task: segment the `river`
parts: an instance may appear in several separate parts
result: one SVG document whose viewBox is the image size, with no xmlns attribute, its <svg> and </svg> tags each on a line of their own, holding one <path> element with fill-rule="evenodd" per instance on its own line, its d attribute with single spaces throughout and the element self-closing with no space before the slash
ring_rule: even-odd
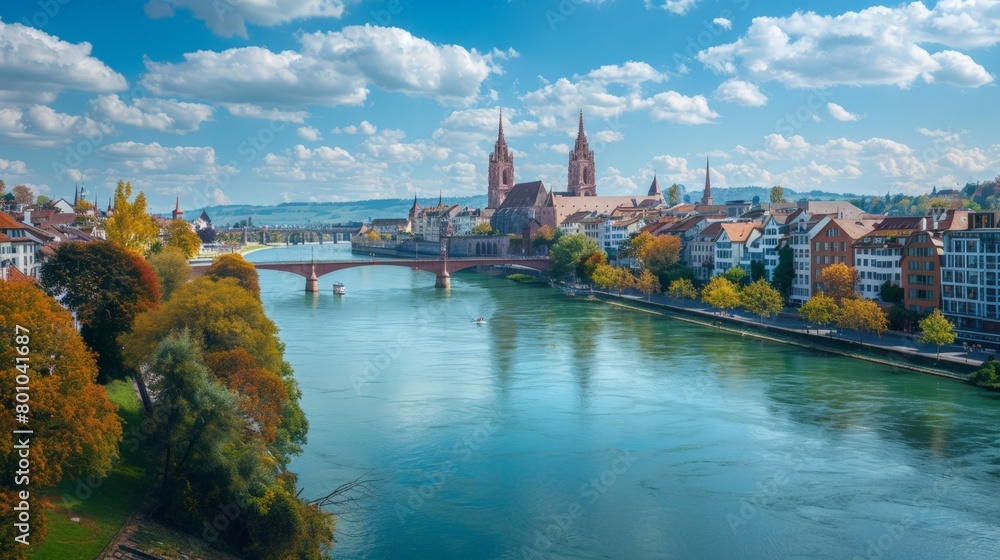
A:
<svg viewBox="0 0 1000 560">
<path fill-rule="evenodd" d="M 451 292 L 435 290 L 433 274 L 389 266 L 352 268 L 320 278 L 321 294 L 303 294 L 304 278 L 263 270 L 259 279 L 267 313 L 277 324 L 303 392 L 302 405 L 310 421 L 309 443 L 289 467 L 299 474 L 304 496 L 314 497 L 361 475 L 372 480 L 373 496 L 338 518 L 335 559 L 694 558 L 825 558 L 976 559 L 1000 556 L 1000 396 L 953 381 L 726 333 L 564 295 L 546 286 L 520 285 L 502 278 L 469 271 L 453 275 Z M 347 244 L 267 250 L 249 255 L 249 260 L 352 259 Z M 330 286 L 337 280 L 347 285 L 347 296 L 335 297 Z"/>
</svg>

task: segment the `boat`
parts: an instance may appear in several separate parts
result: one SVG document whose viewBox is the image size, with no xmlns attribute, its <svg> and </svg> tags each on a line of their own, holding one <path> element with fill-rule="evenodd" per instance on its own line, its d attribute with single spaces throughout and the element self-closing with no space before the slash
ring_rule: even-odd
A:
<svg viewBox="0 0 1000 560">
<path fill-rule="evenodd" d="M 344 295 L 346 292 L 346 288 L 344 284 L 339 282 L 333 283 L 333 291 L 335 295 Z"/>
<path fill-rule="evenodd" d="M 485 318 L 481 317 L 478 317 L 474 322 L 478 325 L 482 325 L 486 323 L 486 322 Z"/>
</svg>

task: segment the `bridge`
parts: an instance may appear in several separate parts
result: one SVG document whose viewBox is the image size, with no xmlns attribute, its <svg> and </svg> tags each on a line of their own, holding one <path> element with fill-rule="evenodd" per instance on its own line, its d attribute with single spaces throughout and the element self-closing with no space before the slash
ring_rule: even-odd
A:
<svg viewBox="0 0 1000 560">
<path fill-rule="evenodd" d="M 318 278 L 327 274 L 345 269 L 366 266 L 398 266 L 430 272 L 436 275 L 435 288 L 450 288 L 450 273 L 477 266 L 519 266 L 547 273 L 551 265 L 547 257 L 492 257 L 488 258 L 422 259 L 388 259 L 324 261 L 277 261 L 252 263 L 257 270 L 273 270 L 293 273 L 306 278 L 305 292 L 318 292 Z M 206 273 L 211 263 L 192 264 L 193 275 L 198 276 Z"/>
</svg>

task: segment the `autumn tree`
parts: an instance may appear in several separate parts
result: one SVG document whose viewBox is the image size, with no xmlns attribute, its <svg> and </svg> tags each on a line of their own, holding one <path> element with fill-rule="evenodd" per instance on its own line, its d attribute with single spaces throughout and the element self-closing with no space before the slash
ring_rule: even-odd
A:
<svg viewBox="0 0 1000 560">
<path fill-rule="evenodd" d="M 634 235 L 620 247 L 616 255 L 620 259 L 637 259 L 642 261 L 642 253 L 644 249 L 655 238 L 648 232 L 641 232 Z"/>
<path fill-rule="evenodd" d="M 672 207 L 680 203 L 681 201 L 681 190 L 679 184 L 674 183 L 668 188 L 667 195 L 667 201 L 669 206 Z"/>
<path fill-rule="evenodd" d="M 723 273 L 723 276 L 735 286 L 739 286 L 744 283 L 748 273 L 741 267 L 735 266 L 730 268 Z"/>
<path fill-rule="evenodd" d="M 0 180 L 0 196 L 4 195 L 6 191 L 6 184 L 1 178 Z"/>
<path fill-rule="evenodd" d="M 862 298 L 849 298 L 842 301 L 834 317 L 835 324 L 840 328 L 852 329 L 857 331 L 859 336 L 859 342 L 862 342 L 862 335 L 866 332 L 871 332 L 880 336 L 888 330 L 888 319 L 882 309 L 873 301 Z"/>
<path fill-rule="evenodd" d="M 764 317 L 769 317 L 778 313 L 783 309 L 784 305 L 783 299 L 778 291 L 773 288 L 767 280 L 760 279 L 741 289 L 741 307 L 751 314 L 758 315 L 762 324 Z"/>
<path fill-rule="evenodd" d="M 11 192 L 14 197 L 14 202 L 18 204 L 29 205 L 35 201 L 35 196 L 31 188 L 25 185 L 16 185 Z"/>
<path fill-rule="evenodd" d="M 109 471 L 118 453 L 118 444 L 122 433 L 121 422 L 103 387 L 95 383 L 98 371 L 94 358 L 75 329 L 71 314 L 31 282 L 16 283 L 0 281 L 0 332 L 5 333 L 0 348 L 0 363 L 4 364 L 0 382 L 0 428 L 5 435 L 0 440 L 0 467 L 5 479 L 0 492 L 0 558 L 21 559 L 45 539 L 47 513 L 50 509 L 42 492 L 42 488 L 51 488 L 61 481 L 84 475 L 102 477 Z M 30 488 L 22 488 L 30 491 L 31 523 L 31 548 L 14 542 L 13 510 L 22 500 L 15 499 L 14 474 L 18 469 L 19 453 L 14 447 L 18 440 L 13 430 L 30 429 Z M 16 398 L 18 386 L 30 388 L 30 400 L 25 403 Z M 30 424 L 16 424 L 16 414 L 27 414 Z M 18 362 L 19 357 L 31 360 Z"/>
<path fill-rule="evenodd" d="M 698 297 L 698 292 L 691 281 L 686 278 L 681 278 L 673 281 L 670 285 L 667 292 L 669 296 L 674 299 L 680 299 L 684 308 L 687 299 L 694 299 Z"/>
<path fill-rule="evenodd" d="M 90 243 L 73 242 L 60 244 L 41 269 L 41 284 L 49 294 L 59 298 L 61 302 L 75 312 L 81 326 L 80 333 L 87 344 L 96 354 L 102 382 L 124 376 L 130 371 L 122 366 L 121 348 L 117 340 L 120 335 L 130 330 L 136 316 L 157 306 L 160 300 L 159 284 L 154 271 L 142 257 L 111 242 L 103 241 Z"/>
<path fill-rule="evenodd" d="M 569 280 L 576 270 L 582 259 L 599 250 L 595 242 L 585 235 L 579 234 L 562 236 L 553 246 L 550 251 L 549 256 L 551 262 L 550 277 L 559 280 Z"/>
<path fill-rule="evenodd" d="M 595 249 L 593 252 L 582 257 L 577 268 L 577 274 L 580 279 L 585 281 L 592 282 L 594 273 L 599 265 L 607 264 L 607 254 L 603 251 Z"/>
<path fill-rule="evenodd" d="M 932 344 L 936 345 L 937 351 L 937 358 L 940 359 L 940 346 L 947 344 L 952 344 L 956 338 L 956 332 L 953 324 L 943 315 L 939 309 L 935 309 L 931 314 L 919 322 L 919 327 L 922 331 L 917 340 L 922 344 Z"/>
<path fill-rule="evenodd" d="M 643 269 L 639 277 L 636 282 L 637 289 L 642 293 L 646 295 L 648 301 L 651 295 L 659 292 L 661 287 L 658 278 L 648 269 Z"/>
<path fill-rule="evenodd" d="M 365 236 L 366 239 L 370 241 L 381 241 L 381 236 L 376 230 L 372 229 Z M 274 234 L 277 235 L 279 234 Z"/>
<path fill-rule="evenodd" d="M 702 290 L 702 301 L 711 306 L 724 311 L 738 307 L 741 302 L 739 291 L 735 284 L 723 276 L 719 275 L 712 278 L 708 284 Z"/>
<path fill-rule="evenodd" d="M 94 204 L 84 199 L 79 199 L 73 207 L 74 211 L 78 214 L 82 214 L 91 213 L 94 208 Z"/>
<path fill-rule="evenodd" d="M 483 222 L 478 224 L 472 228 L 472 235 L 477 236 L 489 236 L 493 235 L 494 231 L 490 223 L 488 222 Z"/>
<path fill-rule="evenodd" d="M 772 186 L 770 193 L 770 203 L 782 203 L 786 202 L 784 196 L 784 192 L 783 187 L 779 186 Z"/>
<path fill-rule="evenodd" d="M 642 246 L 639 252 L 639 256 L 644 267 L 648 269 L 655 275 L 659 277 L 679 262 L 681 247 L 680 237 L 664 235 L 654 237 L 647 243 Z"/>
<path fill-rule="evenodd" d="M 833 323 L 839 308 L 836 301 L 821 291 L 819 291 L 802 305 L 798 311 L 800 316 L 805 320 L 816 325 L 818 330 L 819 327 Z"/>
<path fill-rule="evenodd" d="M 141 190 L 136 196 L 134 201 L 130 201 L 132 194 L 132 184 L 120 180 L 116 186 L 113 205 L 114 211 L 113 216 L 105 222 L 106 238 L 130 250 L 142 253 L 146 252 L 156 240 L 159 232 L 159 227 L 147 210 L 147 201 L 145 195 Z"/>
<path fill-rule="evenodd" d="M 158 253 L 150 255 L 148 262 L 154 271 L 159 281 L 163 301 L 168 300 L 174 291 L 190 279 L 192 271 L 187 259 L 179 250 L 172 248 L 167 248 Z"/>
<path fill-rule="evenodd" d="M 286 388 L 280 376 L 259 367 L 253 357 L 243 348 L 236 349 L 216 352 L 207 355 L 205 361 L 208 368 L 217 378 L 237 396 L 239 410 L 253 422 L 247 423 L 247 429 L 259 435 L 266 444 L 274 443 L 282 418 L 282 411 L 289 398 Z"/>
<path fill-rule="evenodd" d="M 832 297 L 838 304 L 843 302 L 846 299 L 851 299 L 856 297 L 855 290 L 860 277 L 857 270 L 842 263 L 838 263 L 824 267 L 820 273 L 820 281 L 826 288 L 826 293 Z"/>
<path fill-rule="evenodd" d="M 260 290 L 258 273 L 253 264 L 245 260 L 242 255 L 232 253 L 219 256 L 208 269 L 206 275 L 212 279 L 232 278 L 236 279 L 240 285 L 256 298 L 260 300 Z"/>
<path fill-rule="evenodd" d="M 550 245 L 558 240 L 562 233 L 559 229 L 549 225 L 545 225 L 538 229 L 533 239 L 535 244 Z"/>
<path fill-rule="evenodd" d="M 201 240 L 188 223 L 182 220 L 172 220 L 165 229 L 165 246 L 174 248 L 178 250 L 188 259 L 197 255 L 200 249 L 201 244 Z"/>
<path fill-rule="evenodd" d="M 592 279 L 595 285 L 603 289 L 610 289 L 615 285 L 616 279 L 616 275 L 615 268 L 608 264 L 603 263 L 596 266 L 594 273 L 592 275 Z"/>
<path fill-rule="evenodd" d="M 613 287 L 618 290 L 618 295 L 621 296 L 624 290 L 626 290 L 636 286 L 636 277 L 627 269 L 623 267 L 617 267 L 613 269 L 614 271 L 614 278 Z"/>
</svg>

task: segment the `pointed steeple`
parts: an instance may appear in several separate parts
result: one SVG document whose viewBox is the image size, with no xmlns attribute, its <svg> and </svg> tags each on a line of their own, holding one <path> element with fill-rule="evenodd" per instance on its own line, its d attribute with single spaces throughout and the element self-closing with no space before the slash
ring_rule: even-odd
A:
<svg viewBox="0 0 1000 560">
<path fill-rule="evenodd" d="M 579 115 L 578 134 L 573 150 L 569 153 L 568 182 L 567 186 L 570 196 L 596 196 L 596 187 L 594 153 L 589 147 L 584 127 L 582 108 Z"/>
<path fill-rule="evenodd" d="M 658 196 L 662 197 L 662 193 L 656 176 L 656 172 L 654 170 L 654 177 L 650 186 L 647 196 Z"/>
<path fill-rule="evenodd" d="M 73 204 L 74 208 L 78 203 L 79 199 L 79 192 L 78 183 L 75 183 L 74 196 Z"/>
<path fill-rule="evenodd" d="M 514 159 L 507 145 L 503 128 L 502 107 L 499 112 L 498 134 L 494 150 L 489 156 L 487 192 L 488 196 L 488 208 L 499 208 L 503 203 L 508 193 L 514 184 Z"/>
<path fill-rule="evenodd" d="M 575 145 L 575 151 L 581 152 L 588 150 L 588 142 L 586 136 L 584 125 L 583 113 L 581 108 L 579 115 L 578 134 Z"/>
<path fill-rule="evenodd" d="M 179 202 L 179 196 L 177 196 L 175 208 L 172 212 L 172 219 L 175 220 L 182 219 L 184 212 L 180 209 Z"/>
<path fill-rule="evenodd" d="M 707 205 L 713 205 L 713 199 L 711 193 L 710 172 L 709 163 L 709 159 L 707 155 L 706 160 L 706 175 L 704 193 L 700 204 Z"/>
<path fill-rule="evenodd" d="M 439 201 L 437 206 L 439 207 L 439 208 L 443 206 L 443 195 L 442 191 L 439 191 Z"/>
<path fill-rule="evenodd" d="M 411 220 L 416 217 L 419 213 L 421 209 L 417 201 L 417 196 L 415 193 L 413 204 L 409 212 L 409 216 Z"/>
</svg>

